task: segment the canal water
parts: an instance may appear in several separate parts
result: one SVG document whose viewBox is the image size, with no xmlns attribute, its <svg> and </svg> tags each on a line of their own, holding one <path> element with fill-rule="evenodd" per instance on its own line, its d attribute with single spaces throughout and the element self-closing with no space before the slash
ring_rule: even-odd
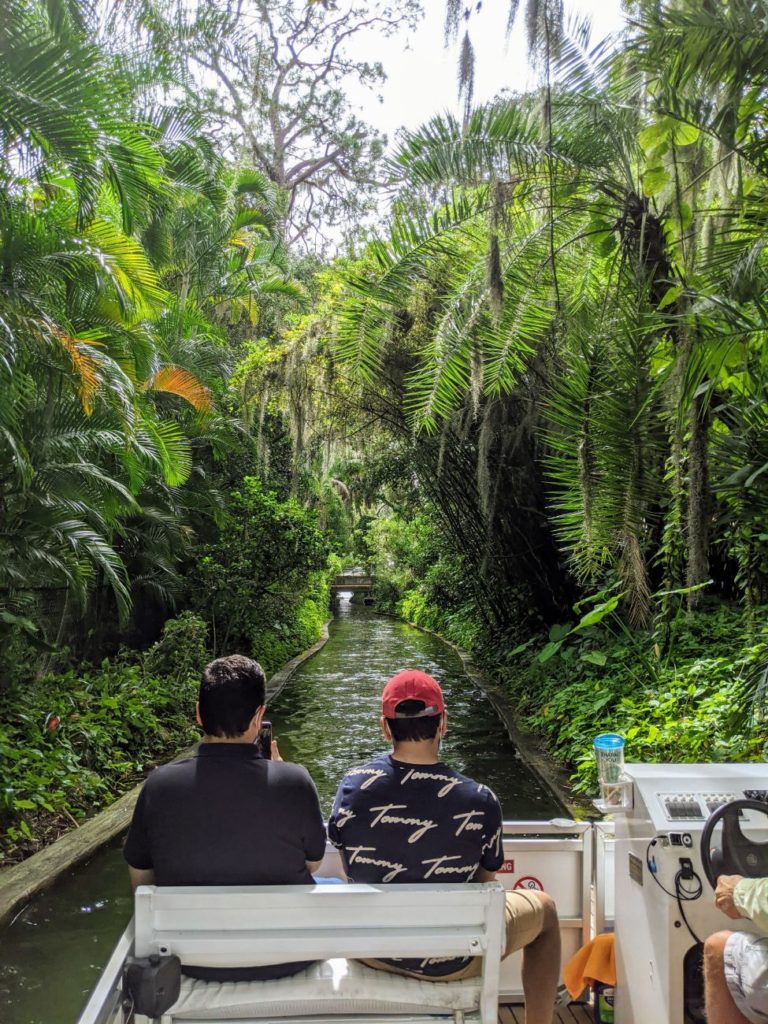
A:
<svg viewBox="0 0 768 1024">
<path fill-rule="evenodd" d="M 492 787 L 501 801 L 506 819 L 546 820 L 565 811 L 556 799 L 524 765 L 488 699 L 469 681 L 456 654 L 438 639 L 395 620 L 344 601 L 330 628 L 330 640 L 317 655 L 300 667 L 268 711 L 283 759 L 306 764 L 316 783 L 325 815 L 329 812 L 339 780 L 347 769 L 386 748 L 378 726 L 380 692 L 387 678 L 403 668 L 418 668 L 439 678 L 444 691 L 450 723 L 441 756 L 447 763 Z M 0 1024 L 73 1024 L 106 959 L 130 916 L 132 900 L 119 844 L 113 845 L 33 901 L 0 936 Z"/>
</svg>

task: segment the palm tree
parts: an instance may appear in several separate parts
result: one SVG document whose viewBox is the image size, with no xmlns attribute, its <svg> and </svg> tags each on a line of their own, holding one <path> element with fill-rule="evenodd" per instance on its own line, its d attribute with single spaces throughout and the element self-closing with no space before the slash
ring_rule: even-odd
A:
<svg viewBox="0 0 768 1024">
<path fill-rule="evenodd" d="M 721 441 L 720 430 L 730 427 L 730 404 L 738 417 L 744 391 L 759 393 L 762 384 L 749 350 L 766 323 L 762 310 L 763 279 L 762 253 L 765 243 L 765 180 L 768 169 L 762 137 L 766 77 L 765 2 L 734 5 L 684 4 L 660 11 L 648 5 L 636 43 L 637 53 L 655 91 L 656 123 L 647 130 L 659 172 L 668 180 L 666 200 L 670 220 L 678 226 L 672 246 L 677 279 L 674 308 L 680 315 L 678 369 L 680 411 L 689 423 L 688 583 L 697 583 L 708 576 L 708 543 L 714 511 L 709 458 L 712 441 Z M 669 136 L 683 135 L 697 156 L 693 161 L 677 160 L 679 148 L 668 144 Z M 744 383 L 734 388 L 734 369 L 743 367 Z M 724 388 L 731 401 L 717 401 Z M 712 401 L 717 402 L 718 416 L 712 416 Z"/>
<path fill-rule="evenodd" d="M 463 124 L 441 117 L 404 139 L 393 168 L 404 192 L 386 240 L 373 246 L 363 273 L 351 279 L 340 315 L 337 343 L 340 356 L 366 381 L 378 373 L 404 312 L 412 316 L 417 296 L 428 296 L 430 317 L 413 348 L 414 365 L 406 380 L 405 403 L 414 431 L 443 431 L 464 405 L 480 418 L 493 402 L 539 389 L 537 432 L 550 482 L 554 523 L 581 583 L 603 584 L 616 574 L 636 625 L 649 622 L 653 579 L 695 587 L 707 578 L 712 499 L 708 467 L 711 395 L 737 366 L 749 372 L 743 345 L 760 314 L 755 306 L 764 222 L 763 190 L 734 189 L 750 147 L 726 138 L 727 104 L 743 121 L 736 135 L 756 139 L 761 108 L 759 84 L 761 47 L 754 12 L 744 19 L 690 3 L 645 18 L 631 45 L 621 50 L 589 46 L 585 26 L 576 26 L 559 41 L 549 113 L 542 126 L 533 97 L 499 102 L 472 112 Z M 705 72 L 717 101 L 705 106 L 697 59 L 720 32 L 720 54 Z M 724 280 L 751 274 L 749 308 L 723 291 Z M 733 74 L 727 55 L 743 44 L 746 56 Z M 754 145 L 749 175 L 760 171 L 759 146 Z M 479 452 L 476 461 L 479 481 L 490 482 Z"/>
<path fill-rule="evenodd" d="M 110 588 L 120 614 L 126 616 L 137 585 L 173 592 L 175 574 L 194 516 L 217 513 L 218 500 L 203 479 L 205 450 L 223 430 L 213 405 L 227 361 L 223 348 L 235 311 L 253 321 L 257 295 L 290 288 L 273 228 L 280 197 L 256 175 L 231 173 L 200 133 L 197 121 L 146 102 L 147 82 L 131 78 L 129 63 L 110 56 L 94 43 L 96 10 L 83 0 L 22 4 L 12 0 L 0 33 L 0 495 L 3 523 L 0 539 L 0 603 L 5 626 L 48 614 L 52 594 L 64 595 L 53 620 L 82 605 L 90 591 Z"/>
</svg>

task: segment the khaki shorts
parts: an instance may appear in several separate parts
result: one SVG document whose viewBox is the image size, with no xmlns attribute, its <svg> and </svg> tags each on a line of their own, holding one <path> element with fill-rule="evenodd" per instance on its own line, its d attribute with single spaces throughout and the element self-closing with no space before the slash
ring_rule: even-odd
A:
<svg viewBox="0 0 768 1024">
<path fill-rule="evenodd" d="M 768 1021 L 768 937 L 754 935 L 742 932 L 735 932 L 727 939 L 724 955 L 724 966 L 727 985 L 740 1012 L 753 1024 L 763 1024 Z"/>
<path fill-rule="evenodd" d="M 536 891 L 526 890 L 506 891 L 505 917 L 506 921 L 506 941 L 503 959 L 533 942 L 541 933 L 544 921 L 544 907 Z M 482 957 L 475 957 L 465 966 L 451 974 L 440 976 L 432 976 L 398 967 L 380 960 L 367 959 L 360 961 L 376 969 L 409 977 L 425 978 L 431 981 L 459 981 L 480 976 L 482 972 Z"/>
</svg>

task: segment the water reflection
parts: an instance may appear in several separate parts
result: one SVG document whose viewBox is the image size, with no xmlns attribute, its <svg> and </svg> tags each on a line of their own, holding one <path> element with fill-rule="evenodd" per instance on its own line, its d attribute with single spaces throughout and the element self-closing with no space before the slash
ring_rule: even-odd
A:
<svg viewBox="0 0 768 1024">
<path fill-rule="evenodd" d="M 49 892 L 38 897 L 17 916 L 12 926 L 0 933 L 0 1021 L 4 1024 L 73 1024 L 88 993 L 132 912 L 131 892 L 120 850 L 114 848 L 103 852 Z"/>
<path fill-rule="evenodd" d="M 458 657 L 437 638 L 345 600 L 339 605 L 328 643 L 318 655 L 301 667 L 268 711 L 283 758 L 307 764 L 318 787 L 324 812 L 328 813 L 341 775 L 351 766 L 386 748 L 379 727 L 380 693 L 387 678 L 404 668 L 417 668 L 436 676 L 444 689 L 450 727 L 441 752 L 446 762 L 492 787 L 500 798 L 506 818 L 546 819 L 563 812 L 551 794 L 524 765 L 489 701 L 468 679 Z"/>
</svg>

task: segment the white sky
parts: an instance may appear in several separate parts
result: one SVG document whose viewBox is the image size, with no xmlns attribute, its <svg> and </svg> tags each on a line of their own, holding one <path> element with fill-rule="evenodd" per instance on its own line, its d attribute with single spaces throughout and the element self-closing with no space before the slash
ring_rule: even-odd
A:
<svg viewBox="0 0 768 1024">
<path fill-rule="evenodd" d="M 399 127 L 416 128 L 435 114 L 449 109 L 458 113 L 457 92 L 457 47 L 444 48 L 444 0 L 425 0 L 426 15 L 410 40 L 401 36 L 384 39 L 373 36 L 356 38 L 354 55 L 359 59 L 382 62 L 388 78 L 382 91 L 382 102 L 372 93 L 361 90 L 358 96 L 348 95 L 365 120 L 388 135 L 391 143 Z M 472 17 L 470 25 L 476 58 L 475 103 L 489 100 L 505 88 L 521 91 L 536 84 L 535 76 L 528 67 L 525 37 L 525 1 L 521 0 L 515 29 L 508 43 L 504 39 L 509 0 L 484 0 L 482 10 Z M 621 0 L 565 0 L 566 18 L 589 16 L 592 21 L 592 38 L 595 43 L 624 26 Z"/>
</svg>

